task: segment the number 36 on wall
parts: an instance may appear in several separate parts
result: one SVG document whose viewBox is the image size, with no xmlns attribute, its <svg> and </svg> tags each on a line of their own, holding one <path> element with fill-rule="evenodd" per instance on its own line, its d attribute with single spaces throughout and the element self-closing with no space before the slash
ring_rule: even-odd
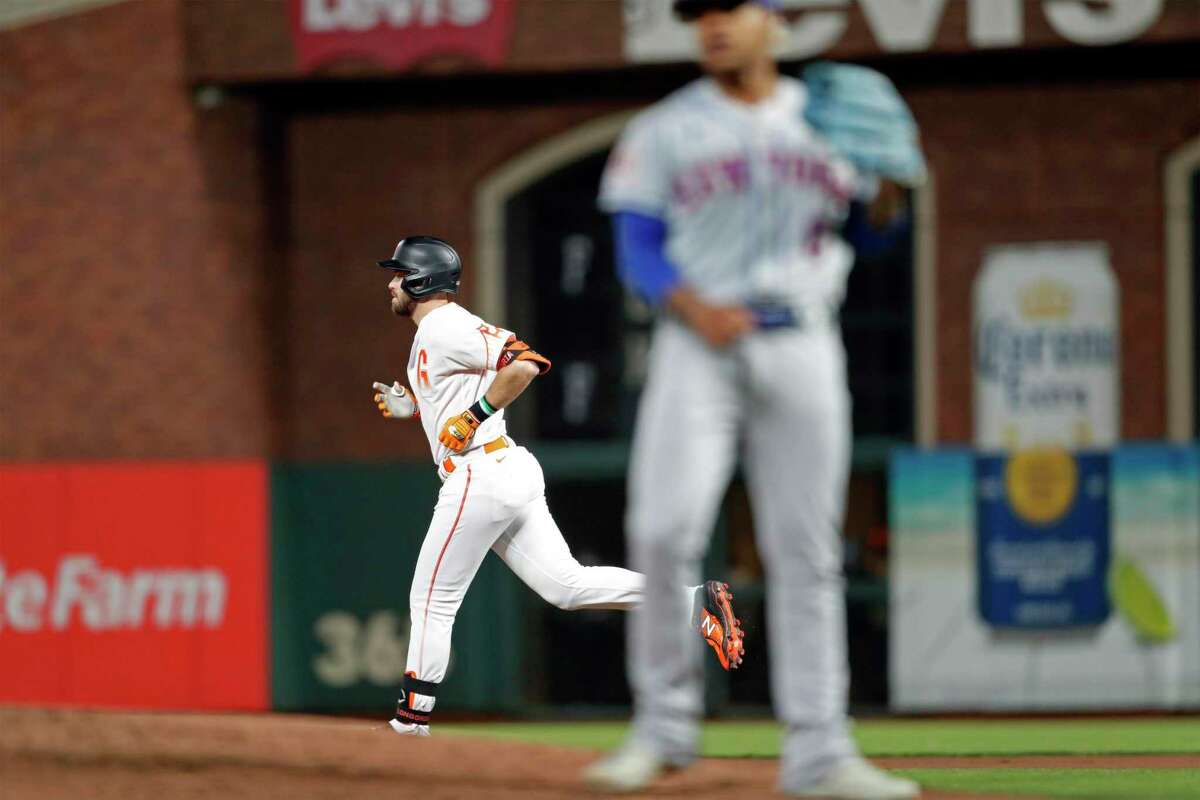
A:
<svg viewBox="0 0 1200 800">
<path fill-rule="evenodd" d="M 341 610 L 334 610 L 325 613 L 316 619 L 313 626 L 313 635 L 325 647 L 325 651 L 314 657 L 312 664 L 315 675 L 323 683 L 334 688 L 345 688 L 363 680 L 376 685 L 396 685 L 403 678 L 408 636 L 408 624 L 394 611 L 382 610 L 371 613 L 363 623 L 357 615 Z"/>
</svg>

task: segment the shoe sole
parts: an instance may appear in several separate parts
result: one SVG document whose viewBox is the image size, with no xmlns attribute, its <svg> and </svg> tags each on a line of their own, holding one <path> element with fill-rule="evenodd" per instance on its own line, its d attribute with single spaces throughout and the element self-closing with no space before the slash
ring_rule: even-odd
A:
<svg viewBox="0 0 1200 800">
<path fill-rule="evenodd" d="M 406 728 L 405 724 L 393 719 L 388 722 L 386 726 L 382 726 L 382 729 L 388 729 L 401 736 L 420 738 L 429 738 L 431 735 L 429 731 L 421 732 L 415 728 Z"/>
<path fill-rule="evenodd" d="M 663 762 L 658 767 L 653 774 L 636 781 L 621 780 L 615 779 L 604 770 L 592 768 L 585 770 L 583 778 L 585 786 L 593 793 L 614 794 L 629 794 L 643 791 L 663 777 L 685 770 L 686 765 Z"/>
</svg>

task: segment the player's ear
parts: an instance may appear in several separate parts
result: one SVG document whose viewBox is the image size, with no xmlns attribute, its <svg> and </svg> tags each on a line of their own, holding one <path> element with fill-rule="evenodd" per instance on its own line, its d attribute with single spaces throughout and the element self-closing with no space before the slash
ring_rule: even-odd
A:
<svg viewBox="0 0 1200 800">
<path fill-rule="evenodd" d="M 769 34 L 770 38 L 771 51 L 777 58 L 783 56 L 786 48 L 790 32 L 790 30 L 785 19 L 782 14 L 774 13 L 771 17 L 770 23 L 771 29 Z"/>
</svg>

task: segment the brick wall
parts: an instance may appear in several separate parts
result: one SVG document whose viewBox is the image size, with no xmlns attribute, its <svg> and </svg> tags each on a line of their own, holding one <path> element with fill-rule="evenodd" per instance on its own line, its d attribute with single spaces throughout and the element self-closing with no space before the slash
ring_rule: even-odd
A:
<svg viewBox="0 0 1200 800">
<path fill-rule="evenodd" d="M 143 0 L 0 33 L 0 191 L 5 213 L 0 235 L 0 459 L 275 456 L 311 459 L 426 457 L 425 441 L 412 426 L 385 427 L 369 401 L 371 380 L 402 376 L 412 332 L 386 310 L 385 275 L 370 266 L 405 233 L 420 230 L 445 236 L 459 245 L 468 264 L 465 292 L 469 301 L 474 191 L 480 179 L 523 150 L 585 121 L 646 100 L 647 87 L 679 72 L 615 73 L 600 93 L 559 78 L 557 94 L 543 96 L 517 78 L 455 83 L 462 94 L 431 101 L 403 82 L 322 90 L 332 104 L 295 102 L 309 87 L 266 86 L 207 108 L 194 103 L 184 70 L 181 6 L 169 0 Z M 1200 81 L 1143 80 L 1042 84 L 993 80 L 985 85 L 957 86 L 944 77 L 909 87 L 938 181 L 938 409 L 941 440 L 964 443 L 971 436 L 970 286 L 989 243 L 1097 238 L 1109 242 L 1122 293 L 1124 436 L 1158 438 L 1164 431 L 1162 164 L 1172 150 L 1200 133 Z"/>
<path fill-rule="evenodd" d="M 1162 166 L 1171 151 L 1200 133 L 1200 81 L 1148 81 L 1123 84 L 914 88 L 909 95 L 921 124 L 938 185 L 938 412 L 941 441 L 968 442 L 972 437 L 971 287 L 987 245 L 1025 241 L 1102 240 L 1108 242 L 1121 292 L 1122 360 L 1122 434 L 1127 438 L 1160 438 L 1165 434 L 1164 267 Z M 297 455 L 385 456 L 398 446 L 419 455 L 425 446 L 417 432 L 381 436 L 378 424 L 346 406 L 346 393 L 368 385 L 374 373 L 402 375 L 410 339 L 409 326 L 387 319 L 383 279 L 364 268 L 404 231 L 432 231 L 459 244 L 471 270 L 471 215 L 475 182 L 506 159 L 547 136 L 615 108 L 583 103 L 564 106 L 334 114 L 298 119 L 293 125 L 293 206 L 295 290 L 289 340 L 294 346 L 294 380 L 311 405 L 287 437 Z M 362 189 L 383 184 L 388 187 L 383 197 Z"/>
<path fill-rule="evenodd" d="M 187 32 L 187 71 L 191 80 L 216 82 L 275 80 L 300 76 L 290 32 L 289 0 L 256 0 L 238 3 L 209 0 L 183 0 Z M 498 70 L 511 73 L 611 69 L 625 66 L 622 3 L 617 0 L 515 0 L 515 27 L 506 55 Z M 1154 24 L 1137 38 L 1140 43 L 1190 41 L 1200 34 L 1200 16 L 1196 13 L 1195 0 L 1165 0 Z M 854 60 L 879 56 L 884 53 L 859 2 L 845 3 L 845 30 L 823 57 Z M 927 52 L 961 52 L 973 49 L 968 38 L 968 3 L 964 0 L 952 0 L 940 7 Z M 1047 0 L 1023 0 L 1020 14 L 1024 46 L 1032 48 L 1062 47 L 1069 43 L 1049 25 L 1044 10 Z M 321 68 L 321 74 L 354 75 L 387 75 L 387 68 L 358 57 Z M 468 59 L 435 58 L 414 68 L 426 72 L 478 72 L 485 67 Z M 349 0 L 327 0 L 327 6 L 345 6 Z M 666 11 L 669 0 L 658 0 Z"/>
<path fill-rule="evenodd" d="M 910 93 L 937 180 L 938 357 L 937 361 L 939 436 L 942 441 L 969 442 L 972 436 L 972 376 L 970 359 L 971 287 L 987 245 L 1008 242 L 1094 240 L 1107 241 L 1120 289 L 1122 344 L 1121 406 L 1122 436 L 1130 440 L 1165 436 L 1165 405 L 1163 167 L 1171 152 L 1200 134 L 1200 80 L 1065 85 L 918 89 Z"/>
<path fill-rule="evenodd" d="M 264 381 L 260 223 L 254 106 L 234 103 L 207 114 L 197 113 L 183 79 L 180 11 L 174 0 L 150 0 L 121 4 L 0 33 L 0 200 L 3 204 L 0 249 L 0 459 L 212 457 L 262 454 L 270 441 Z"/>
<path fill-rule="evenodd" d="M 617 107 L 583 102 L 541 106 L 472 108 L 450 105 L 432 110 L 415 108 L 296 116 L 292 123 L 289 150 L 291 206 L 290 288 L 288 334 L 291 388 L 303 401 L 303 412 L 293 414 L 287 425 L 287 455 L 299 458 L 428 456 L 428 446 L 417 426 L 385 422 L 377 416 L 370 397 L 372 380 L 404 379 L 413 326 L 391 315 L 386 289 L 390 275 L 373 266 L 375 260 L 388 256 L 400 236 L 417 233 L 439 235 L 455 244 L 466 264 L 462 291 L 470 303 L 474 262 L 473 217 L 475 187 L 490 172 L 524 150 L 553 135 Z"/>
</svg>

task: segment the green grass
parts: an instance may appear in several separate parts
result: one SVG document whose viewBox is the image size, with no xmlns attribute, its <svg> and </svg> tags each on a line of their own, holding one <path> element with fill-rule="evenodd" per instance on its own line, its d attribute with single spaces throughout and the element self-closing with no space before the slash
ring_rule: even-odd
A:
<svg viewBox="0 0 1200 800">
<path fill-rule="evenodd" d="M 1086 798 L 1090 800 L 1195 800 L 1200 797 L 1200 771 L 1185 769 L 1149 769 L 1133 768 L 1111 769 L 1083 768 L 1060 769 L 1024 768 L 995 768 L 953 769 L 912 769 L 895 771 L 914 779 L 929 789 L 1018 796 L 1027 795 L 1048 798 Z"/>
<path fill-rule="evenodd" d="M 864 751 L 871 755 L 972 755 L 1200 753 L 1200 718 L 1129 719 L 1017 720 L 883 720 L 859 723 L 856 727 L 856 737 Z"/>
<path fill-rule="evenodd" d="M 856 723 L 853 733 L 867 756 L 1143 754 L 1148 753 L 1200 753 L 1200 717 L 1043 720 L 875 720 Z M 897 770 L 931 789 L 1019 797 L 1107 800 L 1200 800 L 1200 769 L 1088 768 L 985 768 L 930 768 Z M 437 732 L 564 746 L 608 749 L 618 744 L 628 728 L 624 722 L 580 722 L 576 723 L 503 723 L 438 725 Z M 775 722 L 715 722 L 704 725 L 702 751 L 708 757 L 777 757 L 779 750 L 779 729 Z"/>
<path fill-rule="evenodd" d="M 1200 753 L 1200 718 L 1033 720 L 882 720 L 857 722 L 853 733 L 867 756 L 950 755 Z M 502 723 L 438 725 L 438 732 L 473 734 L 490 738 L 606 750 L 619 743 L 627 728 L 624 722 L 581 722 L 577 723 Z M 776 757 L 779 752 L 779 729 L 773 722 L 720 722 L 705 724 L 702 751 L 708 757 Z"/>
</svg>

